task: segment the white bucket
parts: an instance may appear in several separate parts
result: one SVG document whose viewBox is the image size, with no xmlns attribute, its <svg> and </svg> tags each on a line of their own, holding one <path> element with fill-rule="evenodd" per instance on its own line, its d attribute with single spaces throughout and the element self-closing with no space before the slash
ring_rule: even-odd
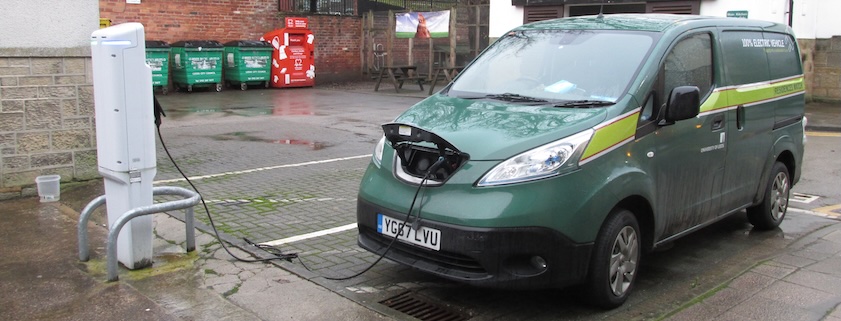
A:
<svg viewBox="0 0 841 321">
<path fill-rule="evenodd" d="M 45 175 L 36 177 L 35 182 L 36 180 L 38 194 L 40 198 L 40 202 L 52 202 L 60 200 L 60 175 Z"/>
</svg>

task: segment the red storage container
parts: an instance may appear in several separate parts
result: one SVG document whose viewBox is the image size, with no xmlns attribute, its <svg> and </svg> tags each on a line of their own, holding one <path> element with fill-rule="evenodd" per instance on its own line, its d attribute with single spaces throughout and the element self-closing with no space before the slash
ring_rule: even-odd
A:
<svg viewBox="0 0 841 321">
<path fill-rule="evenodd" d="M 273 30 L 263 35 L 262 40 L 272 44 L 274 51 L 272 58 L 270 86 L 279 88 L 290 87 L 309 87 L 314 85 L 315 72 L 314 55 L 314 35 L 308 28 L 308 19 L 299 17 L 286 17 L 286 28 Z"/>
</svg>

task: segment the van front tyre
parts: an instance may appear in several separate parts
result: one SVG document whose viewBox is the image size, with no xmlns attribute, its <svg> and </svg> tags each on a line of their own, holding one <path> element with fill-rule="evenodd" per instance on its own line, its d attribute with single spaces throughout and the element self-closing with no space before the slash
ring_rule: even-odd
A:
<svg viewBox="0 0 841 321">
<path fill-rule="evenodd" d="M 637 277 L 641 254 L 641 238 L 639 226 L 636 218 L 631 211 L 623 209 L 615 209 L 608 217 L 596 240 L 592 256 L 586 289 L 590 303 L 598 307 L 608 309 L 616 308 L 624 303 L 632 291 Z"/>
<path fill-rule="evenodd" d="M 748 220 L 755 228 L 763 230 L 769 230 L 777 228 L 783 220 L 787 211 L 790 191 L 790 181 L 788 169 L 782 162 L 776 162 L 772 168 L 770 179 L 766 188 L 763 199 L 761 203 L 747 209 L 747 216 Z"/>
</svg>

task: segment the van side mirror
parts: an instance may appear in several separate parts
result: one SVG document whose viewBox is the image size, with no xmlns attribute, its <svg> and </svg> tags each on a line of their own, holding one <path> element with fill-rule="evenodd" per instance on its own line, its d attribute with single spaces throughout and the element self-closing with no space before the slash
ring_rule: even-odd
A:
<svg viewBox="0 0 841 321">
<path fill-rule="evenodd" d="M 660 122 L 660 125 L 669 125 L 673 124 L 677 121 L 683 120 L 695 117 L 699 114 L 700 106 L 700 91 L 698 87 L 694 86 L 680 86 L 673 89 L 670 95 L 666 109 L 664 120 Z"/>
</svg>

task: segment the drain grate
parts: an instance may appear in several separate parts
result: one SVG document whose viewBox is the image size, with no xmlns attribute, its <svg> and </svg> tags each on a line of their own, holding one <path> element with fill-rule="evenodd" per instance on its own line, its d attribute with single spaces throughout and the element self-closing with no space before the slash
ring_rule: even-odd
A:
<svg viewBox="0 0 841 321">
<path fill-rule="evenodd" d="M 808 204 L 820 198 L 819 196 L 812 195 L 800 193 L 792 192 L 790 196 L 790 201 L 795 202 L 804 203 Z"/>
<path fill-rule="evenodd" d="M 468 320 L 469 318 L 421 298 L 410 291 L 409 291 L 379 302 L 379 303 L 423 321 L 461 321 Z"/>
</svg>

